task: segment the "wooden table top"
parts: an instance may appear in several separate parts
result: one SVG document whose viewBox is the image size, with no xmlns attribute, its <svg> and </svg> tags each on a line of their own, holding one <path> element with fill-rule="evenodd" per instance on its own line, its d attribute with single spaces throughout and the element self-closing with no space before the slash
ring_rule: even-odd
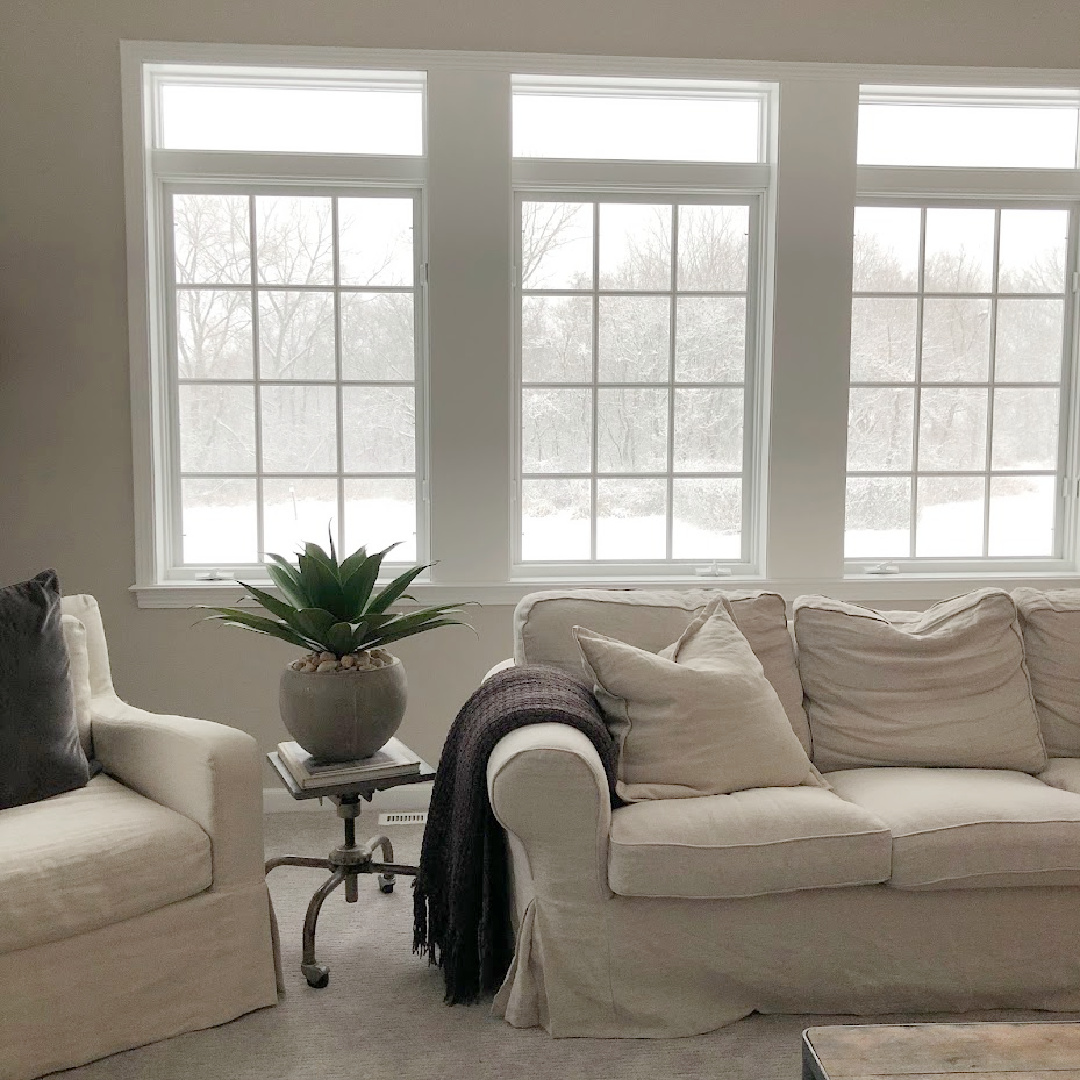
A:
<svg viewBox="0 0 1080 1080">
<path fill-rule="evenodd" d="M 276 750 L 265 755 L 280 779 L 295 800 L 304 800 L 316 798 L 359 795 L 368 800 L 376 792 L 411 784 L 429 782 L 435 778 L 436 772 L 429 764 L 421 760 L 419 771 L 402 775 L 374 780 L 364 780 L 304 789 L 299 786 L 281 759 Z"/>
<path fill-rule="evenodd" d="M 961 1075 L 972 1080 L 1080 1080 L 1080 1023 L 1050 1021 L 1021 1023 L 846 1025 L 810 1028 L 803 1033 L 803 1076 L 818 1080 L 886 1080 L 897 1076 L 910 1080 L 937 1080 Z"/>
</svg>

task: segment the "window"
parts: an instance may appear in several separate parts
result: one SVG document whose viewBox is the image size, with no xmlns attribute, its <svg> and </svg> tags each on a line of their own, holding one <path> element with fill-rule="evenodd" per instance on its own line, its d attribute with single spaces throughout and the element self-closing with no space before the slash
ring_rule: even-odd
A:
<svg viewBox="0 0 1080 1080">
<path fill-rule="evenodd" d="M 523 79 L 514 91 L 514 145 L 517 156 L 618 158 L 629 167 L 625 178 L 655 189 L 644 195 L 606 191 L 594 184 L 573 196 L 519 183 L 518 214 L 520 425 L 520 562 L 749 563 L 752 534 L 753 462 L 757 425 L 752 407 L 761 354 L 756 321 L 760 267 L 761 203 L 758 194 L 678 194 L 670 176 L 660 180 L 646 162 L 671 156 L 704 161 L 758 161 L 763 143 L 762 94 L 731 97 L 716 88 L 581 85 Z M 583 182 L 595 178 L 587 162 L 573 172 Z"/>
<path fill-rule="evenodd" d="M 1069 202 L 1023 199 L 1024 172 L 1010 182 L 1017 196 L 991 202 L 973 196 L 948 199 L 862 199 L 855 211 L 845 556 L 850 560 L 1024 560 L 1062 557 L 1069 412 L 1067 405 L 1073 320 L 1072 271 L 1074 212 Z M 1025 160 L 1025 149 L 993 134 L 994 125 L 955 126 L 956 116 L 987 109 L 1007 135 L 1014 113 L 1038 127 L 1042 113 L 1026 105 L 942 105 L 946 119 L 930 122 L 922 147 L 899 133 L 934 112 L 935 105 L 871 101 L 860 106 L 860 154 L 889 134 L 894 160 L 941 163 L 993 160 L 1007 146 L 1013 166 Z M 1058 130 L 1060 157 L 1075 157 L 1076 107 L 1043 110 L 1070 120 Z M 896 170 L 893 187 L 915 191 L 932 185 L 922 169 Z M 955 187 L 980 183 L 974 170 L 960 170 Z"/>
<path fill-rule="evenodd" d="M 422 189 L 414 183 L 374 184 L 371 154 L 419 154 L 423 146 L 421 81 L 333 77 L 311 72 L 276 73 L 262 81 L 256 71 L 223 82 L 162 72 L 156 90 L 161 148 L 154 159 L 165 311 L 161 330 L 164 445 L 168 448 L 161 530 L 167 572 L 176 577 L 258 565 L 269 552 L 289 555 L 304 541 L 330 536 L 342 548 L 380 548 L 399 541 L 393 561 L 414 561 L 418 556 L 421 469 Z M 315 151 L 323 155 L 303 171 L 326 174 L 322 181 L 290 177 L 289 157 Z M 222 181 L 220 152 L 231 175 Z"/>
</svg>

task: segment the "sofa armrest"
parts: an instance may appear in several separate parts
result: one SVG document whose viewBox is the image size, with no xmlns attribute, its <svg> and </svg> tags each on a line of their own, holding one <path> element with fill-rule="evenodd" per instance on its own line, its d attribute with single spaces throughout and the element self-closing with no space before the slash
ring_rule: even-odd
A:
<svg viewBox="0 0 1080 1080">
<path fill-rule="evenodd" d="M 518 728 L 501 739 L 490 756 L 487 771 L 488 796 L 497 821 L 523 846 L 537 897 L 576 902 L 594 902 L 610 898 L 607 869 L 611 809 L 607 778 L 599 754 L 584 733 L 561 723 L 539 723 Z"/>
<path fill-rule="evenodd" d="M 225 888 L 264 878 L 261 759 L 256 742 L 250 735 L 224 725 L 195 718 L 153 714 L 129 705 L 114 696 L 100 696 L 92 702 L 92 726 L 95 754 L 107 773 L 144 796 L 193 820 L 207 833 L 212 843 L 213 888 Z"/>
</svg>

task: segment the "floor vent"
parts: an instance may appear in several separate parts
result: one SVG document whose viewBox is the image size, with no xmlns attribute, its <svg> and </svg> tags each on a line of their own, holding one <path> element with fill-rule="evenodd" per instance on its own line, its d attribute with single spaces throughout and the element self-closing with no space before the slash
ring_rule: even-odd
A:
<svg viewBox="0 0 1080 1080">
<path fill-rule="evenodd" d="M 384 812 L 379 814 L 378 819 L 379 825 L 398 825 L 427 824 L 427 811 L 418 811 L 416 812 Z"/>
</svg>

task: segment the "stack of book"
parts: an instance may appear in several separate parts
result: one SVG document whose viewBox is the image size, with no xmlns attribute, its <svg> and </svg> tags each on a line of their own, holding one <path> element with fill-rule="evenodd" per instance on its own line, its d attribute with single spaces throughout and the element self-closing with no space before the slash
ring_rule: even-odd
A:
<svg viewBox="0 0 1080 1080">
<path fill-rule="evenodd" d="M 278 756 L 300 788 L 306 790 L 344 785 L 360 781 L 388 779 L 420 772 L 421 759 L 396 738 L 392 738 L 372 756 L 352 761 L 321 763 L 294 741 L 278 743 Z"/>
</svg>

